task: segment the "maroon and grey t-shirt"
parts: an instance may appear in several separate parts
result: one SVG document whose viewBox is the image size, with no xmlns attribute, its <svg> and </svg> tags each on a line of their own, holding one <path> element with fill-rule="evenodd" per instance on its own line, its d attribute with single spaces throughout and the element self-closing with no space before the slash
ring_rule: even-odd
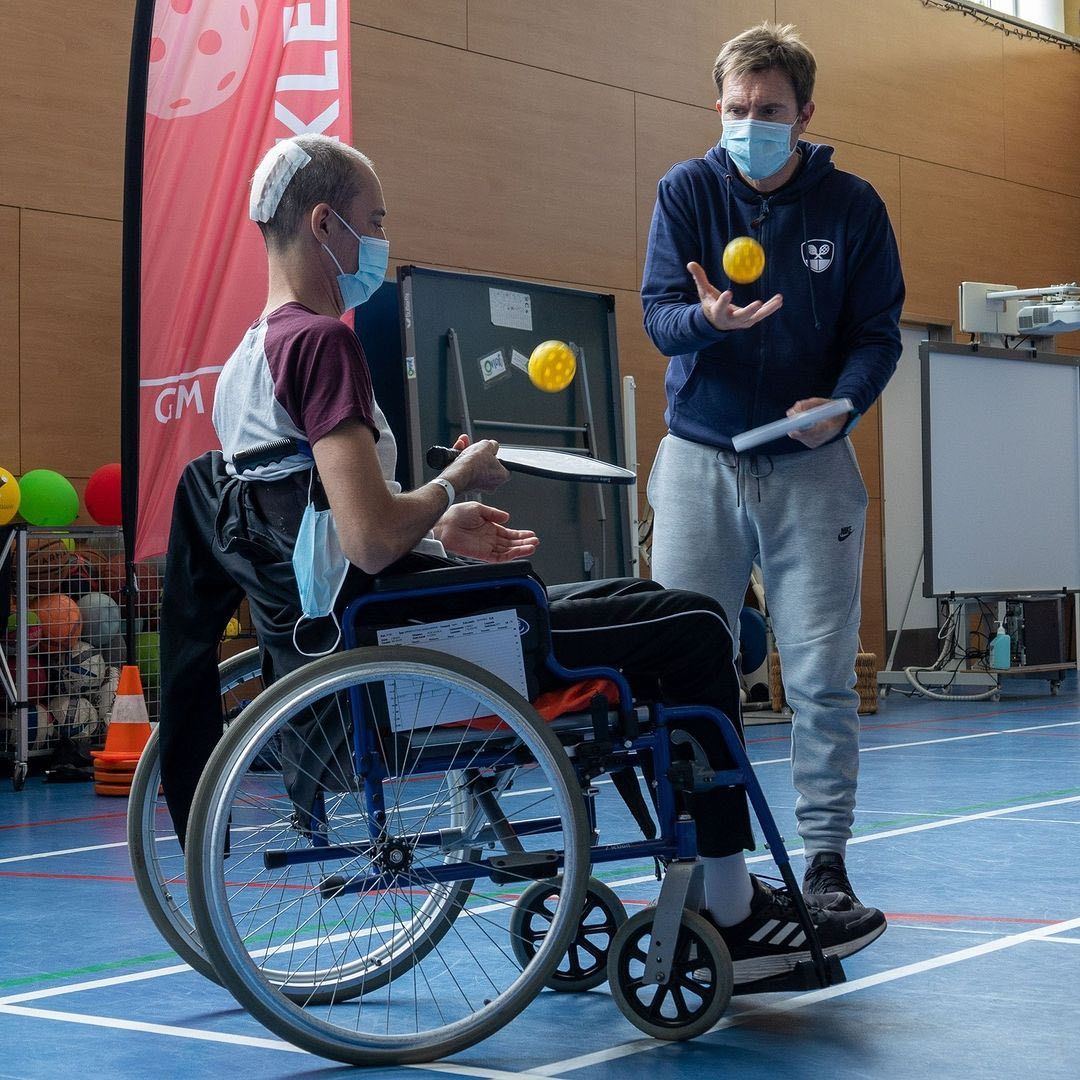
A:
<svg viewBox="0 0 1080 1080">
<path fill-rule="evenodd" d="M 251 327 L 223 368 L 214 394 L 213 421 L 230 474 L 235 453 L 288 437 L 312 445 L 347 419 L 356 419 L 370 427 L 377 441 L 386 428 L 385 420 L 375 404 L 369 370 L 361 345 L 352 330 L 337 319 L 316 314 L 298 303 L 288 302 Z M 296 454 L 270 465 L 259 466 L 246 472 L 244 477 L 268 481 L 311 467 L 311 456 Z M 380 460 L 389 447 L 380 447 Z"/>
</svg>

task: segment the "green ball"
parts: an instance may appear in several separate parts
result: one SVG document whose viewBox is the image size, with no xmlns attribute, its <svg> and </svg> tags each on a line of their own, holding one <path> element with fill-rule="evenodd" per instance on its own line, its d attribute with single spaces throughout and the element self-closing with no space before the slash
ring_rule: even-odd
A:
<svg viewBox="0 0 1080 1080">
<path fill-rule="evenodd" d="M 7 631 L 12 634 L 17 630 L 18 624 L 18 617 L 16 613 L 9 614 L 7 622 Z M 40 618 L 34 610 L 27 611 L 27 627 L 40 625 Z"/>
<path fill-rule="evenodd" d="M 135 644 L 136 662 L 139 668 L 144 687 L 157 686 L 160 680 L 160 653 L 159 634 L 155 632 L 143 632 L 136 635 Z"/>
<path fill-rule="evenodd" d="M 45 527 L 62 527 L 70 524 L 78 517 L 79 507 L 78 494 L 68 480 L 58 473 L 47 469 L 38 469 L 26 473 L 19 481 L 21 496 L 18 513 L 30 524 Z"/>
</svg>

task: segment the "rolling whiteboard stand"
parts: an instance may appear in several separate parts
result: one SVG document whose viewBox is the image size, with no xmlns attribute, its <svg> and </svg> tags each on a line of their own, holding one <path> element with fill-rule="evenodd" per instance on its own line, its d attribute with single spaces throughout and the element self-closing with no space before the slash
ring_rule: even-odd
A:
<svg viewBox="0 0 1080 1080">
<path fill-rule="evenodd" d="M 920 347 L 922 386 L 925 596 L 956 600 L 1051 597 L 1080 592 L 1080 358 L 1037 350 L 1011 350 L 925 341 Z M 1063 659 L 1059 664 L 1018 666 L 995 674 L 1049 678 L 1052 690 L 1064 672 L 1077 666 Z"/>
</svg>

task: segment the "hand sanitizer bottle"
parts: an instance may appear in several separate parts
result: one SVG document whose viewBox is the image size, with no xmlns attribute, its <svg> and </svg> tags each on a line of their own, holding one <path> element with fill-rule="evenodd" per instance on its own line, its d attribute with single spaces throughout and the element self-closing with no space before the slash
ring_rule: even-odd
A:
<svg viewBox="0 0 1080 1080">
<path fill-rule="evenodd" d="M 991 669 L 1004 670 L 1009 669 L 1011 662 L 1011 639 L 1004 627 L 1004 623 L 1000 621 L 997 633 L 990 642 L 989 651 L 990 665 Z"/>
</svg>

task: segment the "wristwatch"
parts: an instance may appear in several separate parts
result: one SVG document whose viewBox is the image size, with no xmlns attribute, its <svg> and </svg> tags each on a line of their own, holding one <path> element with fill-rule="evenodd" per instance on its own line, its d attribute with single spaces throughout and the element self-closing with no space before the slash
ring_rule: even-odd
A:
<svg viewBox="0 0 1080 1080">
<path fill-rule="evenodd" d="M 455 503 L 457 495 L 456 491 L 452 483 L 444 477 L 440 476 L 429 482 L 440 487 L 445 491 L 448 499 L 448 508 Z"/>
</svg>

